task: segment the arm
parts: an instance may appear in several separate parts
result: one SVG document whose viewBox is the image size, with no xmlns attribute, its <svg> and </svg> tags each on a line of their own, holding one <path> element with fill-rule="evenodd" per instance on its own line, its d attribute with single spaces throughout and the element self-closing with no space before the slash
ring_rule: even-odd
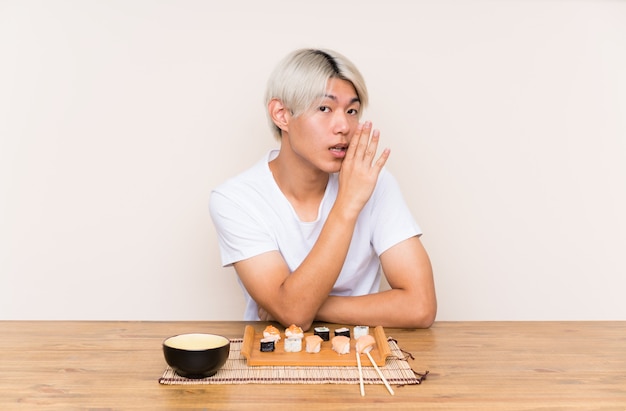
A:
<svg viewBox="0 0 626 411">
<path fill-rule="evenodd" d="M 418 237 L 412 237 L 392 247 L 383 253 L 380 258 L 383 269 L 391 289 L 383 292 L 357 297 L 347 297 L 329 296 L 318 312 L 316 319 L 323 321 L 346 324 L 380 325 L 388 327 L 417 328 L 429 328 L 435 320 L 437 306 L 434 283 L 430 261 L 427 254 Z"/>
<path fill-rule="evenodd" d="M 295 323 L 307 330 L 315 318 L 317 312 L 328 296 L 341 270 L 349 248 L 357 219 L 360 212 L 374 190 L 378 176 L 388 157 L 390 151 L 384 150 L 378 160 L 373 162 L 379 138 L 378 132 L 374 132 L 370 142 L 371 123 L 359 128 L 353 137 L 339 174 L 339 191 L 334 205 L 315 244 L 300 266 L 291 272 L 279 251 L 272 251 L 235 263 L 234 266 L 243 284 L 250 295 L 267 314 L 284 325 Z"/>
</svg>

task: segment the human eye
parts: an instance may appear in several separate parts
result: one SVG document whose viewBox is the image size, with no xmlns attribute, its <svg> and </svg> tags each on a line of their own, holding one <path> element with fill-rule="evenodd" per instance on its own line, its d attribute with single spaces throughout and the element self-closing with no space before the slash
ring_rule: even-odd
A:
<svg viewBox="0 0 626 411">
<path fill-rule="evenodd" d="M 327 106 L 321 106 L 317 109 L 321 112 L 327 113 L 330 112 L 330 108 Z"/>
<path fill-rule="evenodd" d="M 349 115 L 353 115 L 354 116 L 358 115 L 359 112 L 358 109 L 354 108 L 352 108 L 347 111 L 347 112 Z"/>
</svg>

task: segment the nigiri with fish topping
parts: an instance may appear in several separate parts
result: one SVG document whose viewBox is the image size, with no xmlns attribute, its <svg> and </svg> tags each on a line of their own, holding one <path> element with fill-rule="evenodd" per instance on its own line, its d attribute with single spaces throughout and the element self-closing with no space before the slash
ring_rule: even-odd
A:
<svg viewBox="0 0 626 411">
<path fill-rule="evenodd" d="M 271 325 L 269 325 L 264 329 L 263 333 L 263 337 L 266 339 L 270 339 L 276 341 L 280 340 L 281 339 L 280 332 L 277 328 Z"/>
<path fill-rule="evenodd" d="M 376 341 L 373 336 L 369 334 L 366 334 L 359 337 L 356 342 L 355 348 L 358 354 L 370 352 L 374 348 Z"/>
<path fill-rule="evenodd" d="M 332 349 L 340 355 L 347 354 L 350 352 L 350 338 L 342 335 L 340 335 L 332 338 L 331 342 L 332 346 Z"/>
<path fill-rule="evenodd" d="M 321 349 L 321 344 L 323 340 L 319 335 L 310 335 L 306 337 L 305 338 L 306 347 L 305 348 L 307 353 L 319 353 Z"/>
<path fill-rule="evenodd" d="M 285 331 L 285 336 L 289 338 L 298 338 L 303 339 L 304 337 L 304 333 L 301 327 L 295 325 L 295 324 L 291 324 Z"/>
</svg>

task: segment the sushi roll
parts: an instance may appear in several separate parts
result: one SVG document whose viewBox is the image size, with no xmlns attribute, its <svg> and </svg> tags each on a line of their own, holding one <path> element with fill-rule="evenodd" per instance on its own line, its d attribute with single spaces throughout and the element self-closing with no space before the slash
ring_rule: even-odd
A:
<svg viewBox="0 0 626 411">
<path fill-rule="evenodd" d="M 293 338 L 291 337 L 303 339 L 304 338 L 304 334 L 302 328 L 293 324 L 292 324 L 285 330 L 285 334 L 286 338 Z"/>
<path fill-rule="evenodd" d="M 355 326 L 353 331 L 353 335 L 355 340 L 358 340 L 361 336 L 369 334 L 369 327 L 367 326 Z"/>
<path fill-rule="evenodd" d="M 346 327 L 342 327 L 344 328 L 339 328 L 334 331 L 335 336 L 345 336 L 349 338 L 350 338 L 350 329 Z"/>
<path fill-rule="evenodd" d="M 323 341 L 329 341 L 330 339 L 330 331 L 328 327 L 316 327 L 314 330 L 314 335 L 316 335 L 320 337 Z"/>
<path fill-rule="evenodd" d="M 268 325 L 263 332 L 263 337 L 266 339 L 272 339 L 275 341 L 277 341 L 281 339 L 280 332 L 277 328 L 271 325 Z"/>
<path fill-rule="evenodd" d="M 375 339 L 372 335 L 366 334 L 367 335 L 363 335 L 357 339 L 355 347 L 356 351 L 360 354 L 362 353 L 366 353 L 371 351 L 376 343 Z"/>
<path fill-rule="evenodd" d="M 340 355 L 347 354 L 350 352 L 350 338 L 346 336 L 342 335 L 338 335 L 340 336 L 336 336 L 331 340 L 332 348 L 332 349 Z"/>
<path fill-rule="evenodd" d="M 305 349 L 307 353 L 319 353 L 321 349 L 321 344 L 323 340 L 319 335 L 310 335 L 305 338 Z"/>
<path fill-rule="evenodd" d="M 271 338 L 264 338 L 260 340 L 260 351 L 263 352 L 273 352 L 275 349 L 275 342 L 277 341 Z"/>
<path fill-rule="evenodd" d="M 287 352 L 300 352 L 302 349 L 302 338 L 292 337 L 286 337 L 284 343 L 284 351 Z"/>
</svg>

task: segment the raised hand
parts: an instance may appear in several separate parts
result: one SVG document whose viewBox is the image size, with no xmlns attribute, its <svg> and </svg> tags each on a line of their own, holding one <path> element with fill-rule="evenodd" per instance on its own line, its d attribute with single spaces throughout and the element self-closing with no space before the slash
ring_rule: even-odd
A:
<svg viewBox="0 0 626 411">
<path fill-rule="evenodd" d="M 346 211 L 352 211 L 358 214 L 369 199 L 376 185 L 379 174 L 386 162 L 390 153 L 389 149 L 384 149 L 380 156 L 374 161 L 377 151 L 380 135 L 379 130 L 372 130 L 372 123 L 368 121 L 359 125 L 351 140 L 339 173 L 339 190 L 337 200 L 343 207 L 347 207 Z"/>
</svg>

